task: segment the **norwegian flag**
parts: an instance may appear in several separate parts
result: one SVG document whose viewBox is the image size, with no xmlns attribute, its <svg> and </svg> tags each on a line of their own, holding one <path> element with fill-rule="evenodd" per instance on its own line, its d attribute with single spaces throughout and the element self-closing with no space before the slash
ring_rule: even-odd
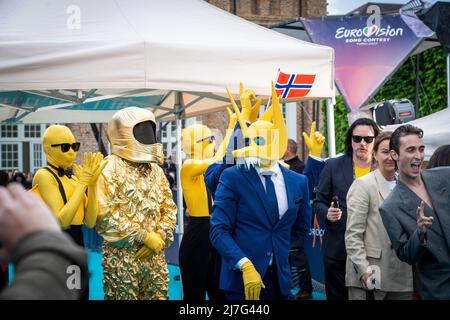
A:
<svg viewBox="0 0 450 320">
<path fill-rule="evenodd" d="M 287 74 L 279 71 L 278 78 L 275 85 L 275 89 L 277 93 L 277 95 L 283 98 L 292 98 L 303 97 L 307 95 L 311 89 L 315 79 L 316 75 L 296 74 Z"/>
</svg>

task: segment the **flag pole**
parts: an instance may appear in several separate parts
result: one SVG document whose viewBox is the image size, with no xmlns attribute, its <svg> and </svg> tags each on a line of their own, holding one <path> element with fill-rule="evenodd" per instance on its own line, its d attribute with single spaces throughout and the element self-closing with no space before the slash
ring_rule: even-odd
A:
<svg viewBox="0 0 450 320">
<path fill-rule="evenodd" d="M 267 110 L 269 108 L 271 100 L 271 96 L 272 96 L 270 93 L 269 98 L 269 99 L 266 105 L 266 109 L 264 110 Z M 275 85 L 277 81 L 280 73 L 280 68 L 278 68 L 277 75 L 275 81 Z"/>
</svg>

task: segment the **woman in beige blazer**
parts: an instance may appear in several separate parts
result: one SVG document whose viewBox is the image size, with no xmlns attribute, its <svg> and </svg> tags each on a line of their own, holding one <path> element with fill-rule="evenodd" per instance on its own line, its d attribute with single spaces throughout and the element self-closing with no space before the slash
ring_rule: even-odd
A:
<svg viewBox="0 0 450 320">
<path fill-rule="evenodd" d="M 349 289 L 349 300 L 357 300 L 374 299 L 378 300 L 389 299 L 412 299 L 413 283 L 411 266 L 399 260 L 392 246 L 379 213 L 379 207 L 396 185 L 395 172 L 395 165 L 389 154 L 389 140 L 392 132 L 383 132 L 375 139 L 374 150 L 374 157 L 377 163 L 377 169 L 369 174 L 354 181 L 347 194 L 347 207 L 348 211 L 345 241 L 347 254 L 346 271 L 346 285 Z M 379 280 L 376 291 L 370 290 L 373 277 Z M 372 270 L 379 273 L 378 277 L 372 276 Z"/>
</svg>

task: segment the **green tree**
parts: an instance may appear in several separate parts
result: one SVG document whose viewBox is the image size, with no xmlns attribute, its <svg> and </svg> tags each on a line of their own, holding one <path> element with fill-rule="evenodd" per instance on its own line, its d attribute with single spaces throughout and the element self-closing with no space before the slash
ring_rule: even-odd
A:
<svg viewBox="0 0 450 320">
<path fill-rule="evenodd" d="M 419 77 L 420 81 L 419 96 L 418 117 L 422 117 L 443 109 L 445 108 L 447 103 L 446 90 L 446 68 L 445 55 L 441 47 L 436 47 L 420 53 L 420 66 Z M 415 102 L 415 80 L 416 82 L 415 69 L 416 57 L 414 56 L 407 59 L 403 64 L 387 82 L 382 86 L 369 103 L 377 102 L 384 100 L 407 98 L 414 104 Z M 345 148 L 345 135 L 348 128 L 348 114 L 349 110 L 345 105 L 342 98 L 340 96 L 336 98 L 335 116 L 336 153 L 344 152 Z M 327 136 L 326 115 L 326 105 L 324 101 L 321 108 L 325 118 L 324 136 Z M 327 142 L 323 150 L 328 150 Z"/>
</svg>

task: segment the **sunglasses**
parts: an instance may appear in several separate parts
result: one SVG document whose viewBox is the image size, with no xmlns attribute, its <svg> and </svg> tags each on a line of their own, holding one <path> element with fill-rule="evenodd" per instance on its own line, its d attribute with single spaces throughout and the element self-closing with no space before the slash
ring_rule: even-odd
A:
<svg viewBox="0 0 450 320">
<path fill-rule="evenodd" d="M 375 138 L 374 136 L 363 136 L 353 135 L 352 138 L 353 142 L 358 143 L 359 143 L 363 140 L 368 144 L 372 143 Z"/>
<path fill-rule="evenodd" d="M 210 136 L 206 137 L 195 142 L 198 143 L 205 141 L 209 141 L 207 142 L 211 143 L 215 141 L 215 137 L 213 136 Z"/>
<path fill-rule="evenodd" d="M 78 151 L 80 147 L 80 142 L 76 142 L 71 144 L 70 143 L 54 144 L 51 145 L 51 147 L 56 147 L 60 146 L 63 153 L 68 152 L 70 149 L 71 147 L 74 151 Z"/>
</svg>

